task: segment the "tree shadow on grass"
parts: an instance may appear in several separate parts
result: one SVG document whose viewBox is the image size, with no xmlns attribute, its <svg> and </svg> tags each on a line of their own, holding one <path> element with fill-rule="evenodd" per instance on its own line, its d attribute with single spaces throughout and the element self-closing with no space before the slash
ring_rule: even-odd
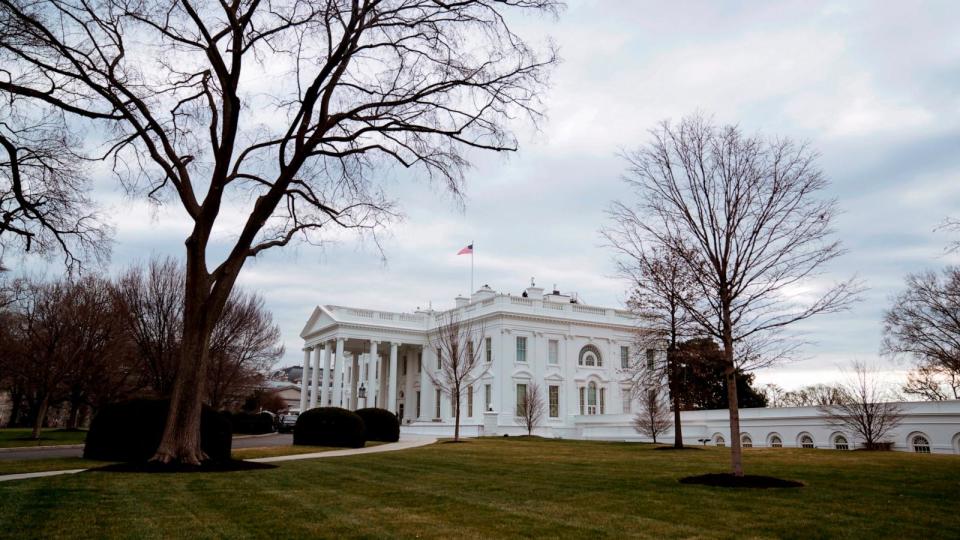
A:
<svg viewBox="0 0 960 540">
<path fill-rule="evenodd" d="M 681 478 L 679 482 L 683 484 L 691 484 L 712 486 L 716 487 L 747 488 L 767 489 L 768 488 L 796 488 L 805 486 L 801 482 L 760 475 L 746 475 L 739 477 L 729 473 L 712 473 L 701 475 Z"/>
<path fill-rule="evenodd" d="M 164 464 L 157 462 L 118 463 L 89 469 L 85 472 L 126 473 L 215 473 L 271 469 L 278 468 L 272 464 L 238 460 L 229 460 L 227 461 L 207 461 L 198 466 L 179 464 Z"/>
</svg>

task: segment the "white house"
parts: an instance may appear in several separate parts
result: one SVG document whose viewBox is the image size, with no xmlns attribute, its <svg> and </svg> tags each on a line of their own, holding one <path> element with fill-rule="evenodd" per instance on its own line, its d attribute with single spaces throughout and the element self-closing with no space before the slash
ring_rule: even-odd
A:
<svg viewBox="0 0 960 540">
<path fill-rule="evenodd" d="M 526 433 L 516 414 L 518 400 L 528 384 L 540 384 L 548 407 L 536 434 L 551 437 L 621 440 L 642 440 L 630 424 L 635 407 L 625 369 L 634 357 L 643 359 L 656 351 L 633 351 L 635 321 L 628 311 L 582 304 L 573 296 L 554 291 L 547 293 L 532 284 L 520 295 L 502 294 L 484 285 L 469 298 L 457 297 L 455 310 L 461 322 L 483 327 L 482 350 L 485 372 L 467 391 L 461 404 L 461 433 L 467 436 Z M 429 341 L 447 313 L 425 310 L 405 313 L 326 305 L 315 308 L 301 334 L 304 341 L 304 370 L 300 401 L 301 410 L 326 404 L 353 409 L 372 406 L 387 408 L 400 416 L 404 432 L 450 435 L 454 426 L 452 400 L 432 384 L 428 372 L 438 370 L 438 354 Z M 743 442 L 755 446 L 810 446 L 822 448 L 855 448 L 856 438 L 828 426 L 815 408 L 744 409 L 741 414 Z M 896 449 L 960 453 L 960 402 L 905 403 L 905 420 L 893 435 Z M 683 412 L 684 438 L 688 443 L 729 444 L 730 436 L 726 410 Z"/>
</svg>

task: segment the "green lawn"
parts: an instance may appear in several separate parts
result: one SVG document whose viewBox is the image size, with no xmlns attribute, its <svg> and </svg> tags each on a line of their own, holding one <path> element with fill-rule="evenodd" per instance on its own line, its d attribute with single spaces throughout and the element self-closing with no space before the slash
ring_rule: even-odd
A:
<svg viewBox="0 0 960 540">
<path fill-rule="evenodd" d="M 79 444 L 83 444 L 86 436 L 86 430 L 45 429 L 41 431 L 40 440 L 35 440 L 31 439 L 32 430 L 28 428 L 2 428 L 0 431 L 0 448 Z"/>
<path fill-rule="evenodd" d="M 378 454 L 283 463 L 277 469 L 227 473 L 166 475 L 91 473 L 0 484 L 0 535 L 19 538 L 42 537 L 206 538 L 387 537 L 736 537 L 956 538 L 960 527 L 960 458 L 949 456 L 783 449 L 747 449 L 745 461 L 748 472 L 805 481 L 805 488 L 782 490 L 733 490 L 678 484 L 682 476 L 725 470 L 729 454 L 723 449 L 677 452 L 655 451 L 650 445 L 495 438 Z"/>
</svg>

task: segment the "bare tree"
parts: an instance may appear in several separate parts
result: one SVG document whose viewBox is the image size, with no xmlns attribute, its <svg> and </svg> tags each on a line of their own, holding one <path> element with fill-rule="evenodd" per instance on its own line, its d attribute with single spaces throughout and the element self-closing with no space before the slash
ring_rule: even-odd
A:
<svg viewBox="0 0 960 540">
<path fill-rule="evenodd" d="M 280 329 L 273 323 L 272 315 L 265 308 L 263 299 L 259 296 L 234 290 L 214 331 L 208 368 L 206 396 L 208 404 L 215 409 L 221 409 L 228 399 L 239 399 L 261 383 L 265 376 L 283 354 Z"/>
<path fill-rule="evenodd" d="M 766 140 L 746 136 L 735 126 L 718 127 L 696 115 L 685 119 L 675 126 L 666 121 L 651 132 L 652 142 L 625 156 L 630 165 L 626 181 L 637 193 L 640 199 L 633 207 L 617 201 L 612 212 L 636 228 L 636 235 L 646 244 L 663 247 L 685 259 L 704 301 L 684 306 L 705 333 L 721 342 L 725 360 L 731 434 L 740 432 L 735 377 L 738 368 L 745 370 L 770 365 L 793 351 L 798 344 L 786 340 L 785 327 L 813 316 L 843 310 L 855 299 L 861 289 L 853 279 L 814 293 L 807 303 L 794 294 L 795 288 L 818 274 L 824 265 L 844 252 L 833 238 L 830 224 L 836 212 L 836 201 L 818 197 L 828 182 L 815 164 L 816 155 L 806 147 L 785 139 Z M 731 443 L 732 474 L 743 476 L 742 455 L 739 437 Z"/>
<path fill-rule="evenodd" d="M 617 265 L 619 273 L 630 281 L 632 289 L 627 305 L 638 321 L 633 358 L 627 370 L 635 393 L 642 393 L 652 384 L 658 385 L 666 379 L 674 414 L 674 447 L 683 448 L 680 399 L 680 359 L 677 353 L 679 342 L 695 336 L 699 330 L 694 319 L 684 306 L 698 304 L 700 291 L 686 261 L 695 259 L 693 254 L 682 257 L 662 247 L 646 248 L 631 215 L 616 207 L 610 214 L 613 224 L 600 232 L 617 254 Z M 646 358 L 646 350 L 665 350 L 667 356 Z"/>
<path fill-rule="evenodd" d="M 190 0 L 99 0 L 87 2 L 0 0 L 0 62 L 9 74 L 0 80 L 0 91 L 69 114 L 77 122 L 113 135 L 99 149 L 128 189 L 157 201 L 176 200 L 193 228 L 185 241 L 186 271 L 181 357 L 186 359 L 177 372 L 166 428 L 154 460 L 200 464 L 199 420 L 211 335 L 246 259 L 297 240 L 319 243 L 321 230 L 340 227 L 374 232 L 397 216 L 395 207 L 375 185 L 385 166 L 418 167 L 459 197 L 471 149 L 502 151 L 517 148 L 507 124 L 520 114 L 538 121 L 542 105 L 539 99 L 556 56 L 552 49 L 541 55 L 509 28 L 505 14 L 509 8 L 552 14 L 559 6 L 555 0 L 460 1 L 304 0 L 201 2 Z M 246 216 L 217 261 L 209 249 L 221 212 L 229 207 L 231 216 Z"/>
<path fill-rule="evenodd" d="M 843 386 L 836 385 L 816 384 L 783 393 L 782 400 L 785 405 L 794 407 L 831 405 L 842 404 L 849 400 L 849 394 Z"/>
<path fill-rule="evenodd" d="M 76 281 L 60 280 L 49 282 L 32 281 L 25 284 L 25 292 L 14 306 L 12 336 L 17 345 L 11 350 L 5 350 L 7 365 L 28 402 L 33 426 L 33 438 L 38 438 L 51 407 L 67 402 L 73 405 L 73 412 L 78 412 L 81 405 L 94 406 L 125 383 L 123 360 L 127 358 L 121 326 L 112 313 L 112 297 L 107 283 L 97 278 L 87 277 Z"/>
<path fill-rule="evenodd" d="M 141 365 L 142 382 L 157 395 L 166 397 L 171 394 L 181 360 L 180 340 L 183 326 L 183 295 L 185 276 L 183 269 L 174 259 L 153 259 L 145 266 L 133 266 L 118 281 L 115 290 L 131 339 L 136 343 Z M 283 353 L 280 332 L 259 296 L 234 289 L 214 327 L 202 396 L 205 402 L 215 409 L 222 407 L 227 398 L 243 398 Z"/>
<path fill-rule="evenodd" d="M 884 335 L 882 349 L 884 353 L 895 356 L 906 355 L 912 358 L 921 370 L 926 370 L 928 374 L 941 373 L 949 380 L 960 380 L 960 268 L 950 265 L 940 273 L 929 271 L 908 275 L 906 279 L 906 289 L 893 298 L 891 306 L 884 315 Z M 914 382 L 919 384 L 925 378 L 923 373 L 917 373 L 921 376 Z"/>
<path fill-rule="evenodd" d="M 783 388 L 776 384 L 772 383 L 768 383 L 759 388 L 758 392 L 762 394 L 767 400 L 767 407 L 776 408 L 789 406 L 784 399 L 787 393 Z"/>
<path fill-rule="evenodd" d="M 46 115 L 41 121 L 22 118 L 16 111 L 17 99 L 0 100 L 0 262 L 8 249 L 45 255 L 61 254 L 68 269 L 76 269 L 88 257 L 99 263 L 109 255 L 110 227 L 106 225 L 88 196 L 90 182 L 84 175 L 84 162 L 73 150 L 78 143 L 69 133 L 62 118 L 56 112 Z M 0 68 L 0 75 L 10 73 Z"/>
<path fill-rule="evenodd" d="M 933 401 L 955 400 L 960 399 L 960 373 L 946 369 L 941 366 L 921 365 L 915 369 L 910 371 L 907 375 L 907 381 L 901 390 L 906 394 L 916 396 L 924 400 Z"/>
<path fill-rule="evenodd" d="M 180 340 L 183 333 L 183 308 L 184 274 L 180 265 L 173 258 L 153 259 L 145 266 L 132 266 L 117 280 L 115 288 L 119 306 L 122 311 L 128 332 L 136 346 L 137 356 L 141 363 L 142 385 L 149 387 L 157 396 L 169 396 L 175 381 L 180 354 Z"/>
<path fill-rule="evenodd" d="M 429 338 L 430 346 L 438 352 L 440 369 L 437 373 L 430 369 L 426 372 L 432 383 L 452 400 L 454 407 L 455 425 L 454 440 L 459 441 L 462 396 L 464 392 L 483 376 L 490 368 L 482 359 L 483 351 L 484 327 L 479 323 L 462 321 L 458 310 L 454 309 L 438 315 L 440 322 L 436 331 Z"/>
<path fill-rule="evenodd" d="M 532 435 L 533 430 L 539 425 L 543 418 L 546 408 L 542 387 L 536 383 L 528 383 L 525 386 L 522 398 L 517 404 L 516 415 L 518 420 L 527 430 L 528 436 Z"/>
<path fill-rule="evenodd" d="M 660 387 L 655 385 L 642 392 L 641 409 L 635 416 L 633 420 L 634 429 L 639 433 L 653 439 L 653 444 L 657 444 L 657 437 L 668 431 L 673 426 L 669 405 L 664 398 Z"/>
<path fill-rule="evenodd" d="M 852 379 L 844 385 L 844 390 L 848 397 L 843 403 L 819 407 L 829 424 L 856 434 L 863 441 L 867 449 L 877 449 L 887 435 L 902 422 L 902 409 L 899 404 L 890 401 L 894 397 L 885 388 L 877 376 L 876 370 L 861 362 L 854 362 Z"/>
</svg>

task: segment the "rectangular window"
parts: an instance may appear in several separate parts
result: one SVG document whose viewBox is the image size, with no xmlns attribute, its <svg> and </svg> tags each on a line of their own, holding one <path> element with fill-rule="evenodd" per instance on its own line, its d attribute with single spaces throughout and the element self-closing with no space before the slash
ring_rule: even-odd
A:
<svg viewBox="0 0 960 540">
<path fill-rule="evenodd" d="M 416 417 L 420 419 L 421 413 L 421 391 L 416 391 Z"/>
<path fill-rule="evenodd" d="M 621 346 L 620 348 L 621 364 L 621 368 L 625 369 L 629 367 L 629 346 Z"/>
<path fill-rule="evenodd" d="M 559 386 L 551 385 L 548 390 L 549 394 L 549 416 L 552 418 L 559 418 Z"/>
<path fill-rule="evenodd" d="M 548 340 L 548 364 L 559 364 L 559 344 L 558 340 Z"/>
<path fill-rule="evenodd" d="M 492 388 L 490 384 L 486 384 L 484 388 L 484 411 L 491 411 L 492 395 Z"/>
<path fill-rule="evenodd" d="M 632 412 L 631 409 L 632 403 L 632 397 L 630 391 L 626 389 L 622 390 L 623 408 L 622 413 L 628 414 Z"/>
<path fill-rule="evenodd" d="M 527 342 L 527 338 L 518 336 L 516 339 L 516 362 L 526 362 Z"/>
<path fill-rule="evenodd" d="M 441 350 L 439 347 L 436 349 L 437 361 L 437 370 L 442 369 L 442 359 Z"/>
<path fill-rule="evenodd" d="M 579 387 L 579 403 L 580 415 L 585 415 L 585 387 Z"/>
<path fill-rule="evenodd" d="M 646 355 L 646 366 L 648 370 L 653 370 L 655 367 L 655 355 L 656 353 L 654 349 L 648 349 L 645 351 Z"/>
<path fill-rule="evenodd" d="M 467 362 L 472 362 L 474 359 L 474 344 L 472 340 L 467 342 L 467 359 L 466 357 Z"/>
<path fill-rule="evenodd" d="M 467 388 L 467 416 L 471 418 L 473 417 L 473 386 L 469 385 Z"/>
<path fill-rule="evenodd" d="M 492 362 L 492 338 L 488 337 L 485 340 L 485 346 L 486 362 Z"/>
<path fill-rule="evenodd" d="M 599 399 L 599 405 L 600 415 L 605 414 L 605 388 L 600 388 Z"/>
<path fill-rule="evenodd" d="M 435 395 L 435 418 L 441 418 L 441 390 L 436 388 Z"/>
<path fill-rule="evenodd" d="M 417 372 L 420 373 L 422 372 L 422 361 L 423 355 L 422 350 L 419 354 L 418 352 L 418 357 Z"/>
<path fill-rule="evenodd" d="M 525 405 L 526 403 L 526 392 L 527 384 L 516 384 L 516 394 L 517 398 L 516 405 L 516 416 L 520 417 L 524 416 Z"/>
<path fill-rule="evenodd" d="M 408 357 L 404 356 L 402 366 L 402 375 L 407 375 L 407 358 Z"/>
</svg>

